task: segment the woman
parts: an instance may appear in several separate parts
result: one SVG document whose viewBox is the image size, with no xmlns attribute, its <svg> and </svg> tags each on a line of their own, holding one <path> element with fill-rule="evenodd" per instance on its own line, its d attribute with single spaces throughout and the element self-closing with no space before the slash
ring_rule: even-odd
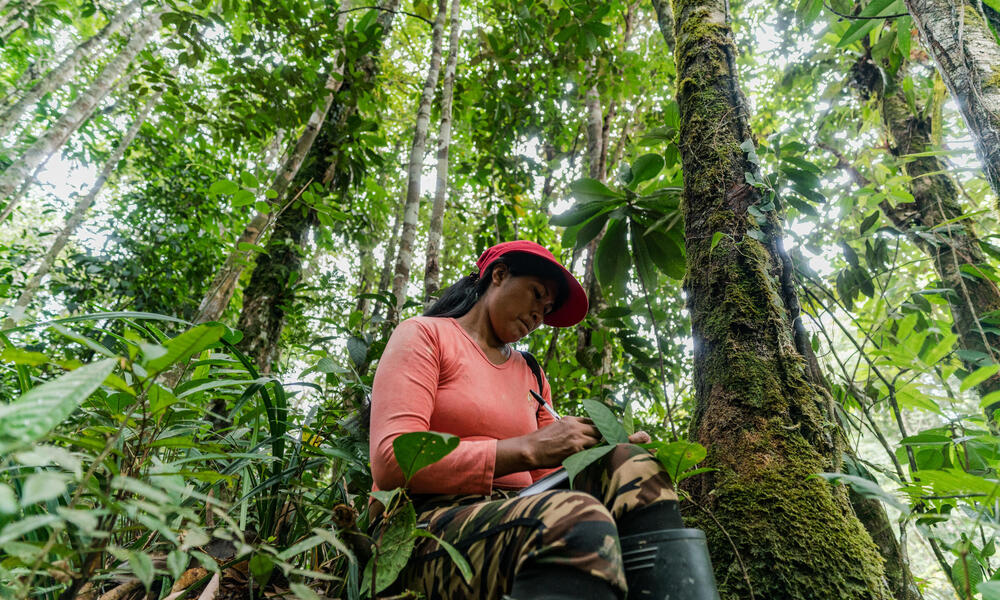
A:
<svg viewBox="0 0 1000 600">
<path fill-rule="evenodd" d="M 634 445 L 621 445 L 575 479 L 575 491 L 553 490 L 521 498 L 516 493 L 560 465 L 564 458 L 599 443 L 601 435 L 587 418 L 552 418 L 528 393 L 538 382 L 522 355 L 510 347 L 543 323 L 560 328 L 575 325 L 586 315 L 588 303 L 581 285 L 546 249 L 530 241 L 512 241 L 488 248 L 479 258 L 474 272 L 449 288 L 423 316 L 403 321 L 390 337 L 373 383 L 370 450 L 375 489 L 392 489 L 405 483 L 393 456 L 392 441 L 402 433 L 431 430 L 460 436 L 458 448 L 440 461 L 418 472 L 408 483 L 418 509 L 418 523 L 462 551 L 475 572 L 471 586 L 466 584 L 447 554 L 430 538 L 418 538 L 414 557 L 401 575 L 402 587 L 422 592 L 429 598 L 531 599 L 536 598 L 611 599 L 624 597 L 627 587 L 618 535 L 682 526 L 672 485 L 652 455 Z M 550 386 L 543 380 L 541 396 L 551 404 Z M 640 432 L 629 441 L 648 441 L 646 434 Z"/>
</svg>

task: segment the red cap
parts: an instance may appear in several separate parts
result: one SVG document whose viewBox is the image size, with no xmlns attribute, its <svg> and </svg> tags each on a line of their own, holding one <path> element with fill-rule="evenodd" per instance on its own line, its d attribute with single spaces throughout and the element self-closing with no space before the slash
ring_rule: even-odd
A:
<svg viewBox="0 0 1000 600">
<path fill-rule="evenodd" d="M 548 261 L 561 271 L 568 291 L 568 295 L 561 305 L 544 317 L 543 322 L 548 325 L 556 327 L 566 327 L 574 325 L 582 320 L 587 314 L 589 303 L 584 289 L 574 276 L 561 264 L 557 260 L 551 252 L 542 246 L 534 242 L 526 240 L 515 240 L 494 245 L 483 252 L 476 263 L 481 278 L 489 266 L 503 255 L 513 252 L 530 254 Z"/>
</svg>

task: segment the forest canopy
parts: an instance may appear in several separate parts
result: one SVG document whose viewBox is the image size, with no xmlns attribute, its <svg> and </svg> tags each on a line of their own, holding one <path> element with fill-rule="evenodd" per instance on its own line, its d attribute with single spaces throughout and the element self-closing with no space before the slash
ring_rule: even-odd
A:
<svg viewBox="0 0 1000 600">
<path fill-rule="evenodd" d="M 678 486 L 685 523 L 706 531 L 721 598 L 1000 599 L 1000 436 L 992 413 L 1000 404 L 1000 0 L 612 0 L 413 0 L 0 0 L 0 580 L 0 598 L 385 598 L 419 534 L 405 493 L 373 492 L 365 411 L 375 369 L 395 325 L 420 313 L 495 243 L 524 238 L 545 246 L 582 281 L 591 301 L 586 319 L 572 329 L 540 328 L 517 345 L 538 358 L 560 414 L 599 415 L 606 440 L 642 429 Z M 458 439 L 424 433 L 399 445 L 412 473 L 456 446 Z M 396 509 L 390 534 L 373 539 L 366 534 L 372 497 Z"/>
</svg>

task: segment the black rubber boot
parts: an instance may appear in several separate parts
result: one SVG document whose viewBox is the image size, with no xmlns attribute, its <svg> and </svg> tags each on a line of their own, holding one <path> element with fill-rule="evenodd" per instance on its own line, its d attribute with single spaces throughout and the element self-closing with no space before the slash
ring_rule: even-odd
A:
<svg viewBox="0 0 1000 600">
<path fill-rule="evenodd" d="M 619 525 L 620 538 L 627 582 L 629 587 L 628 600 L 719 600 L 718 594 L 704 533 L 700 529 L 683 528 L 676 502 L 669 501 L 656 504 L 623 517 Z"/>
</svg>

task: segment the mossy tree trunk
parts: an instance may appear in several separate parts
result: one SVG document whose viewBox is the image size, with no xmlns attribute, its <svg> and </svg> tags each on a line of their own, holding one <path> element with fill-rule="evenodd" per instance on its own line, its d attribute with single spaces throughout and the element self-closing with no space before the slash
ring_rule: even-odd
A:
<svg viewBox="0 0 1000 600">
<path fill-rule="evenodd" d="M 295 298 L 295 287 L 300 277 L 306 251 L 305 243 L 318 220 L 314 209 L 301 200 L 283 202 L 286 207 L 276 219 L 264 252 L 259 255 L 243 295 L 243 305 L 237 327 L 244 335 L 239 347 L 255 361 L 260 373 L 270 373 L 272 364 L 279 359 L 278 350 L 287 307 L 292 306 Z M 334 185 L 343 188 L 350 184 L 349 177 L 338 177 L 339 149 L 344 139 L 349 139 L 348 121 L 356 111 L 358 97 L 372 87 L 379 71 L 378 63 L 383 41 L 388 38 L 399 0 L 386 0 L 380 4 L 381 10 L 377 19 L 379 33 L 372 41 L 372 50 L 356 60 L 335 95 L 325 121 L 320 128 L 288 190 L 288 194 L 298 194 L 300 190 L 316 182 L 325 188 Z"/>
<path fill-rule="evenodd" d="M 1000 288 L 983 273 L 981 277 L 974 277 L 980 265 L 987 263 L 971 219 L 964 219 L 957 188 L 948 175 L 948 166 L 936 155 L 927 155 L 905 160 L 901 166 L 910 179 L 907 186 L 915 202 L 893 205 L 884 201 L 880 207 L 893 223 L 932 259 L 936 273 L 943 287 L 952 290 L 947 297 L 961 348 L 996 362 L 1000 356 L 1000 337 L 989 328 L 984 328 L 978 319 L 1000 309 Z M 936 149 L 932 140 L 932 117 L 918 105 L 913 112 L 901 87 L 906 72 L 901 68 L 892 82 L 883 89 L 879 84 L 881 77 L 858 77 L 857 81 L 873 81 L 879 88 L 862 90 L 863 95 L 875 95 L 879 98 L 883 125 L 890 142 L 890 151 L 897 156 L 924 154 Z M 993 376 L 975 387 L 981 398 L 1000 389 L 1000 376 Z M 856 70 L 876 70 L 877 66 L 862 58 Z M 978 368 L 978 364 L 966 359 L 965 366 L 970 372 Z M 988 416 L 997 408 L 995 403 L 987 409 Z"/>
<path fill-rule="evenodd" d="M 707 533 L 722 595 L 732 598 L 766 598 L 891 598 L 878 550 L 852 510 L 846 491 L 811 475 L 835 470 L 833 425 L 824 418 L 826 398 L 810 381 L 809 363 L 796 347 L 794 323 L 799 312 L 791 268 L 781 244 L 781 222 L 758 188 L 749 185 L 745 174 L 758 172 L 752 155 L 739 147 L 752 138 L 747 111 L 735 70 L 735 51 L 725 0 L 674 0 L 678 98 L 681 110 L 680 144 L 685 178 L 684 205 L 688 275 L 685 284 L 692 321 L 694 344 L 694 374 L 697 408 L 692 423 L 694 438 L 708 449 L 707 465 L 715 470 L 691 479 L 686 488 L 695 502 L 713 517 L 699 521 Z M 760 225 L 746 211 L 756 203 L 769 217 Z"/>
</svg>

